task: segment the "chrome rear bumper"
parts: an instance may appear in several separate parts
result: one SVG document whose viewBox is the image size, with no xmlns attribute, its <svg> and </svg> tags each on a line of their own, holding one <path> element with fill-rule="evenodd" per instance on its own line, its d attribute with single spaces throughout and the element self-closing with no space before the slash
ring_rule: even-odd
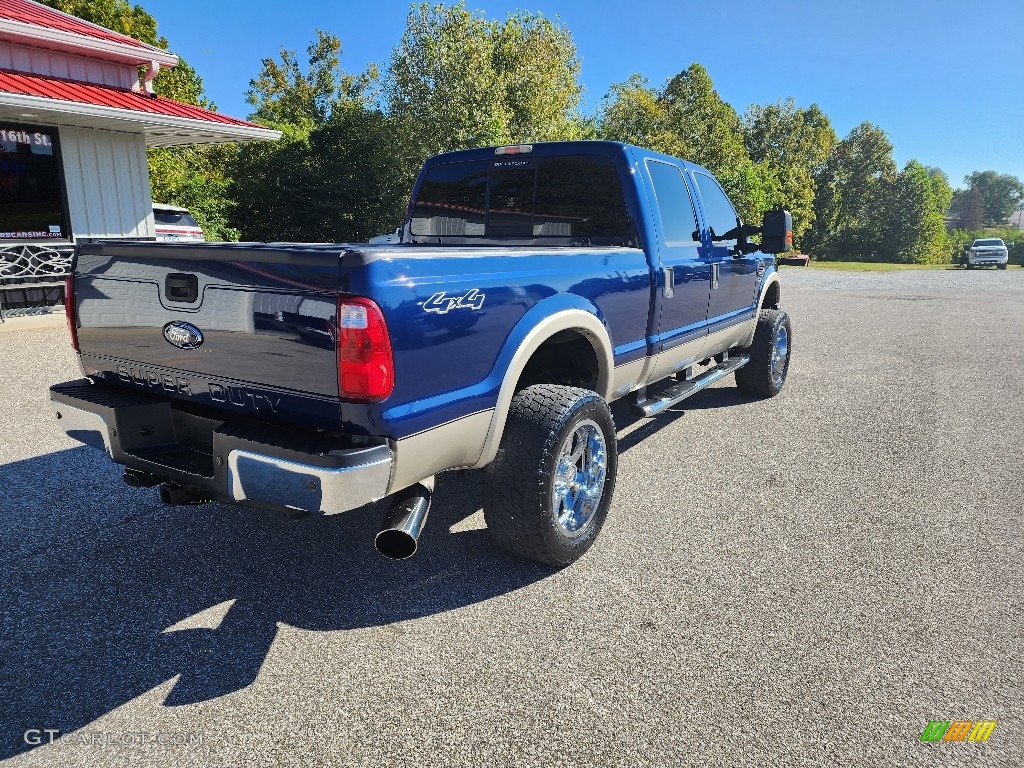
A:
<svg viewBox="0 0 1024 768">
<path fill-rule="evenodd" d="M 113 461 L 166 482 L 193 486 L 216 500 L 266 508 L 332 514 L 354 509 L 387 496 L 394 458 L 387 442 L 325 437 L 275 425 L 235 425 L 174 410 L 168 400 L 80 380 L 51 387 L 51 406 L 58 424 L 70 438 L 104 451 Z"/>
<path fill-rule="evenodd" d="M 228 454 L 228 491 L 235 502 L 331 514 L 349 511 L 386 496 L 391 473 L 392 460 L 390 453 L 354 466 L 331 468 L 291 461 L 236 448 Z"/>
</svg>

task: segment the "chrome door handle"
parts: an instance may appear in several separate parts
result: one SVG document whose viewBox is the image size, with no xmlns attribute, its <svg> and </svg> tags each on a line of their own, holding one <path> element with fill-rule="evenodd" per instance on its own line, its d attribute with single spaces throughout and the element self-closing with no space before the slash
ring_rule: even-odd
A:
<svg viewBox="0 0 1024 768">
<path fill-rule="evenodd" d="M 664 275 L 664 298 L 674 298 L 674 268 L 670 267 L 666 267 L 663 269 Z"/>
<path fill-rule="evenodd" d="M 717 289 L 719 286 L 719 263 L 715 262 L 716 263 L 712 263 L 712 289 Z"/>
</svg>

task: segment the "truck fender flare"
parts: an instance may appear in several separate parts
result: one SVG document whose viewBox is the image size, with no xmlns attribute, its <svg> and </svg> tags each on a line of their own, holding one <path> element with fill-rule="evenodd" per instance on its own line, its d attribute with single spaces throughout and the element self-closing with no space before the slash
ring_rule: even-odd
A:
<svg viewBox="0 0 1024 768">
<path fill-rule="evenodd" d="M 536 313 L 544 315 L 530 329 L 518 344 L 513 356 L 505 371 L 480 458 L 474 466 L 482 467 L 493 461 L 499 447 L 517 383 L 533 353 L 545 342 L 557 333 L 568 330 L 576 331 L 586 338 L 593 346 L 599 365 L 597 392 L 607 400 L 611 394 L 613 363 L 612 345 L 608 331 L 592 304 L 578 297 L 571 297 L 564 295 L 550 297 L 534 306 L 519 323 L 529 322 L 530 315 Z M 573 307 L 560 309 L 556 305 L 567 303 L 565 299 L 575 299 Z"/>
<path fill-rule="evenodd" d="M 773 268 L 770 272 L 767 273 L 760 288 L 756 305 L 755 322 L 751 324 L 751 328 L 750 333 L 746 340 L 741 346 L 748 347 L 753 343 L 753 339 L 756 328 L 756 318 L 759 317 L 769 288 L 773 285 L 777 286 L 776 290 L 781 298 L 781 282 L 777 270 Z"/>
</svg>

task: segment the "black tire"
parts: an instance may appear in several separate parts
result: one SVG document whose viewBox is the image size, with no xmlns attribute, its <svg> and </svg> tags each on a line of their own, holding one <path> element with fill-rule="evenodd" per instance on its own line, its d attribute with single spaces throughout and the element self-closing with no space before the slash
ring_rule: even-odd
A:
<svg viewBox="0 0 1024 768">
<path fill-rule="evenodd" d="M 617 445 L 613 420 L 606 402 L 593 391 L 572 387 L 542 384 L 528 387 L 517 394 L 513 400 L 497 456 L 484 473 L 484 518 L 491 535 L 498 545 L 517 555 L 549 564 L 567 565 L 581 557 L 593 544 L 601 530 L 613 497 L 617 467 Z M 577 471 L 581 463 L 584 469 L 600 462 L 597 447 L 604 442 L 604 476 L 595 510 L 593 502 L 596 496 L 577 493 L 577 505 L 586 512 L 559 522 L 559 512 L 564 510 L 563 504 L 555 501 L 556 486 L 568 489 L 573 487 L 567 476 L 597 488 L 596 471 L 592 476 Z M 580 436 L 590 437 L 583 445 L 580 458 L 570 464 Z M 579 523 L 577 530 L 569 530 L 575 521 Z M 562 455 L 567 445 L 570 454 Z"/>
<path fill-rule="evenodd" d="M 969 262 L 967 262 L 966 265 L 966 269 L 971 270 L 973 270 L 975 266 Z"/>
<path fill-rule="evenodd" d="M 1006 270 L 1007 268 L 1007 264 L 998 264 L 997 267 L 1001 270 Z"/>
<path fill-rule="evenodd" d="M 792 348 L 792 335 L 790 317 L 782 310 L 762 309 L 758 318 L 752 346 L 744 351 L 750 355 L 750 361 L 735 373 L 736 382 L 739 389 L 745 392 L 765 397 L 773 397 L 781 391 L 788 375 Z M 785 346 L 785 351 L 780 370 L 775 354 L 776 348 L 781 345 Z M 784 330 L 785 336 L 780 338 Z"/>
</svg>

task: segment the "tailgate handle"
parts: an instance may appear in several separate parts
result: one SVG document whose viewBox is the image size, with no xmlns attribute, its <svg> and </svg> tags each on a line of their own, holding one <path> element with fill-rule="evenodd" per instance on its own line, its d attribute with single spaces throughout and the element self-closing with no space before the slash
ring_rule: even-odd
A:
<svg viewBox="0 0 1024 768">
<path fill-rule="evenodd" d="M 173 302 L 194 303 L 198 300 L 198 277 L 193 274 L 173 273 L 166 276 L 165 285 L 165 293 L 168 300 Z"/>
</svg>

